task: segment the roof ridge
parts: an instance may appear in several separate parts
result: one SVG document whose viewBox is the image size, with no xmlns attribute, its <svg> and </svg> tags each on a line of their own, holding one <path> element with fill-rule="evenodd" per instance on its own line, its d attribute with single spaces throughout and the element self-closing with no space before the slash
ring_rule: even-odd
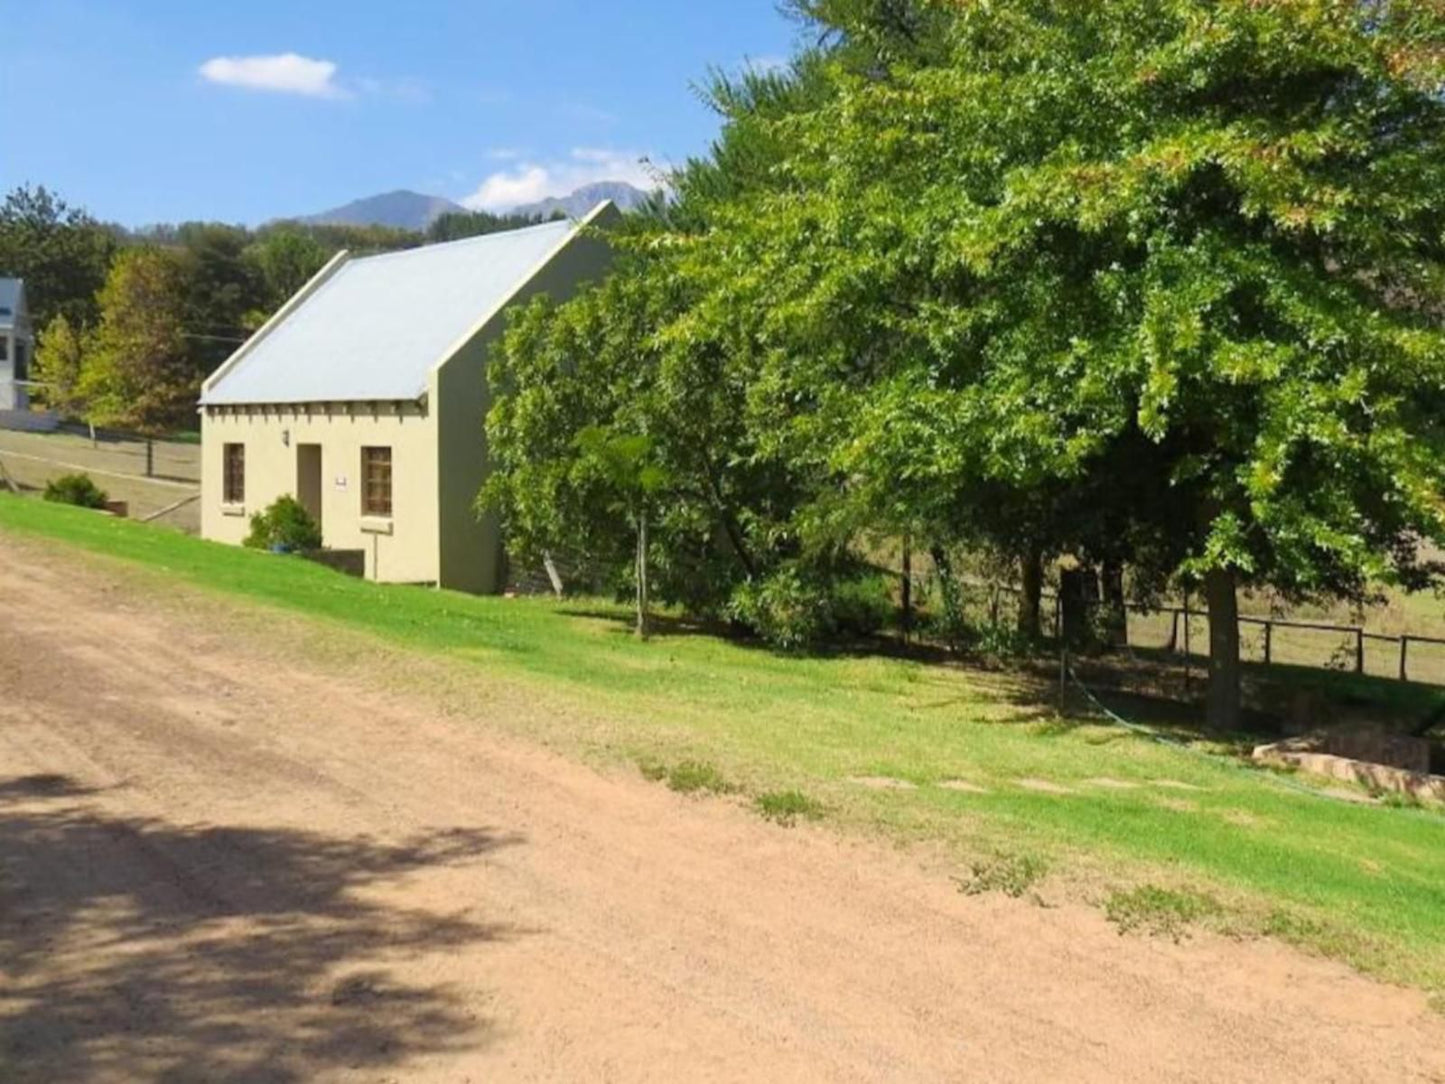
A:
<svg viewBox="0 0 1445 1084">
<path fill-rule="evenodd" d="M 351 265 L 433 252 L 440 249 L 451 249 L 466 245 L 476 245 L 482 242 L 493 242 L 523 234 L 529 234 L 558 227 L 576 228 L 581 225 L 580 221 L 568 218 L 554 220 L 508 230 L 504 230 L 457 239 L 356 257 L 349 261 Z"/>
</svg>

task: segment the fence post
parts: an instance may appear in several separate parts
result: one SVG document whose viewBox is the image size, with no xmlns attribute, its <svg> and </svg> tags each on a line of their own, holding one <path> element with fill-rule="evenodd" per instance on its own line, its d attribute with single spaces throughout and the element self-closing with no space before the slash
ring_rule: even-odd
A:
<svg viewBox="0 0 1445 1084">
<path fill-rule="evenodd" d="M 1365 636 L 1363 627 L 1356 628 L 1356 674 L 1365 674 Z"/>
<path fill-rule="evenodd" d="M 152 439 L 146 438 L 146 477 L 154 477 L 154 445 Z"/>
<path fill-rule="evenodd" d="M 1267 666 L 1272 663 L 1272 636 L 1273 622 L 1266 621 L 1264 627 L 1264 662 Z"/>
<path fill-rule="evenodd" d="M 1185 590 L 1183 598 L 1183 618 L 1185 667 L 1184 680 L 1186 698 L 1190 695 L 1192 687 L 1192 654 L 1190 638 L 1190 626 L 1189 593 Z"/>
<path fill-rule="evenodd" d="M 1179 613 L 1177 609 L 1171 609 L 1171 632 L 1167 650 L 1171 653 L 1178 653 L 1179 649 Z"/>
<path fill-rule="evenodd" d="M 1407 635 L 1402 635 L 1401 638 L 1399 668 L 1399 680 L 1404 681 L 1408 681 L 1407 670 L 1408 645 L 1411 638 Z"/>
<path fill-rule="evenodd" d="M 1061 717 L 1065 715 L 1066 703 L 1066 682 L 1068 649 L 1066 640 L 1061 635 L 1057 638 L 1060 646 L 1059 697 L 1059 713 Z"/>
</svg>

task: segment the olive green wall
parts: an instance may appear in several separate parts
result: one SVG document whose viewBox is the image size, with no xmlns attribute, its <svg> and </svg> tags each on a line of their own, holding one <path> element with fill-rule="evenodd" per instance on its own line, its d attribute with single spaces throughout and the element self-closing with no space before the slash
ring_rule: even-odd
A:
<svg viewBox="0 0 1445 1084">
<path fill-rule="evenodd" d="M 499 308 L 448 360 L 434 370 L 431 377 L 431 401 L 436 404 L 438 431 L 438 496 L 440 532 L 440 579 L 443 586 L 479 593 L 494 593 L 502 588 L 503 552 L 499 526 L 494 515 L 477 516 L 474 502 L 487 474 L 484 420 L 491 403 L 486 380 L 487 354 L 506 328 L 506 313 Z M 506 305 L 511 306 L 544 293 L 555 300 L 566 300 L 584 283 L 602 278 L 611 260 L 611 250 L 601 238 L 584 234 L 572 237 Z M 611 206 L 594 223 L 604 226 L 621 215 Z"/>
</svg>

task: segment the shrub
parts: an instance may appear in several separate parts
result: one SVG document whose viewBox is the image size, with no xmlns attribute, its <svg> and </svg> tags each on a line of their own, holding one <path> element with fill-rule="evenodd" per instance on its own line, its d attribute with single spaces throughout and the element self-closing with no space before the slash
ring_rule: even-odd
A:
<svg viewBox="0 0 1445 1084">
<path fill-rule="evenodd" d="M 88 475 L 81 473 L 63 476 L 47 483 L 43 496 L 48 501 L 96 509 L 104 508 L 108 500 L 107 494 L 97 486 Z"/>
<path fill-rule="evenodd" d="M 281 549 L 288 552 L 308 552 L 321 548 L 322 538 L 320 528 L 302 505 L 292 496 L 284 495 L 266 509 L 253 515 L 250 522 L 250 532 L 244 543 L 247 547 L 263 549 Z"/>
<path fill-rule="evenodd" d="M 831 592 L 831 604 L 834 628 L 840 634 L 863 637 L 875 634 L 896 618 L 898 608 L 893 597 L 891 578 L 879 573 L 870 573 L 836 581 Z"/>
<path fill-rule="evenodd" d="M 787 566 L 761 581 L 745 583 L 735 591 L 729 614 L 772 646 L 784 651 L 798 651 L 822 643 L 830 629 L 829 601 L 825 592 L 815 584 L 807 582 L 796 568 Z"/>
<path fill-rule="evenodd" d="M 796 565 L 787 565 L 762 580 L 743 584 L 734 591 L 727 614 L 772 646 L 783 651 L 800 651 L 819 646 L 832 638 L 865 636 L 877 631 L 888 621 L 892 608 L 887 579 L 878 575 L 845 574 L 832 576 L 806 573 Z"/>
</svg>

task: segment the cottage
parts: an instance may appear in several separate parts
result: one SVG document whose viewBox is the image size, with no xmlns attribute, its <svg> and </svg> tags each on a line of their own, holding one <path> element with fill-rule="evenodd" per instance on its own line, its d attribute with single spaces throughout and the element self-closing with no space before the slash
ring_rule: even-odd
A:
<svg viewBox="0 0 1445 1084">
<path fill-rule="evenodd" d="M 581 222 L 558 222 L 365 258 L 336 257 L 206 381 L 202 395 L 202 535 L 213 540 L 239 544 L 248 533 L 248 517 L 284 494 L 294 495 L 321 524 L 326 547 L 364 552 L 366 576 L 381 581 L 432 584 L 480 593 L 497 591 L 502 581 L 502 550 L 497 523 L 473 510 L 486 473 L 483 421 L 490 402 L 485 377 L 486 353 L 505 327 L 504 309 L 541 293 L 560 301 L 605 272 L 610 256 L 608 245 L 586 226 L 606 225 L 619 215 L 610 202 L 601 204 Z"/>
<path fill-rule="evenodd" d="M 0 411 L 27 411 L 29 404 L 28 393 L 29 369 L 34 347 L 33 331 L 26 304 L 23 280 L 0 277 Z"/>
</svg>

